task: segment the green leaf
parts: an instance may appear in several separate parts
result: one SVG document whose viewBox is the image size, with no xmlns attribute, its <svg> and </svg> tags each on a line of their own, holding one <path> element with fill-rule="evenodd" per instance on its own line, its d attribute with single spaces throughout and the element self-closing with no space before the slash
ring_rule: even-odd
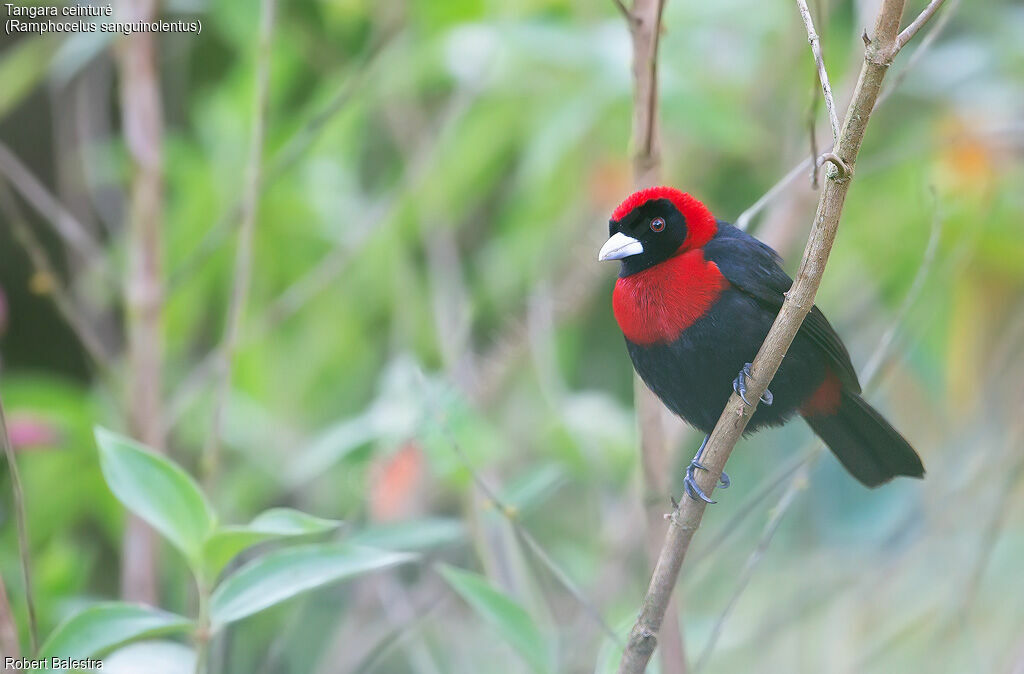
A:
<svg viewBox="0 0 1024 674">
<path fill-rule="evenodd" d="M 447 518 L 427 518 L 423 519 L 375 526 L 358 531 L 348 538 L 349 543 L 391 550 L 418 551 L 453 543 L 465 537 L 465 528 L 459 520 Z"/>
<path fill-rule="evenodd" d="M 116 602 L 109 602 L 90 607 L 72 616 L 56 627 L 39 651 L 40 658 L 58 657 L 83 658 L 98 656 L 117 646 L 140 639 L 186 631 L 193 627 L 193 622 L 182 616 L 139 605 Z"/>
<path fill-rule="evenodd" d="M 495 588 L 483 576 L 443 564 L 436 566 L 437 570 L 453 589 L 519 653 L 535 672 L 551 672 L 545 641 L 529 614 L 513 599 Z"/>
<path fill-rule="evenodd" d="M 96 672 L 104 674 L 137 674 L 141 672 L 148 674 L 194 674 L 196 667 L 196 652 L 191 648 L 179 643 L 167 641 L 142 641 L 121 648 L 103 657 L 103 669 Z"/>
<path fill-rule="evenodd" d="M 290 508 L 276 508 L 265 511 L 252 520 L 248 525 L 219 527 L 206 541 L 203 552 L 203 557 L 209 577 L 214 578 L 232 558 L 245 549 L 257 543 L 272 539 L 310 535 L 329 532 L 339 527 L 342 521 L 319 518 Z"/>
<path fill-rule="evenodd" d="M 138 443 L 97 426 L 95 433 L 100 450 L 101 468 L 107 484 L 116 497 L 130 510 L 151 525 L 184 553 L 194 568 L 198 565 L 204 542 L 215 526 L 214 514 L 195 481 L 181 468 Z"/>
<path fill-rule="evenodd" d="M 411 561 L 416 555 L 380 550 L 346 544 L 312 544 L 293 547 L 269 553 L 248 563 L 224 579 L 213 592 L 210 605 L 212 629 L 215 631 L 227 624 L 249 616 L 305 592 L 334 582 L 380 569 Z"/>
</svg>

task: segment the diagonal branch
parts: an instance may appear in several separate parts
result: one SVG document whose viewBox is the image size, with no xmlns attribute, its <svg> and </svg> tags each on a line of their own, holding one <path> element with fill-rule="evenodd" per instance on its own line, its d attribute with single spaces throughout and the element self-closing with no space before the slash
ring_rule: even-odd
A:
<svg viewBox="0 0 1024 674">
<path fill-rule="evenodd" d="M 840 129 L 829 79 L 824 62 L 819 37 L 815 30 L 809 8 L 806 0 L 796 0 L 799 11 L 807 32 L 810 45 L 824 97 L 833 135 L 833 143 L 838 140 Z"/>
<path fill-rule="evenodd" d="M 21 245 L 27 253 L 35 274 L 48 279 L 47 291 L 61 316 L 71 328 L 95 364 L 102 369 L 109 370 L 112 363 L 112 357 L 86 315 L 79 308 L 64 286 L 43 244 L 33 230 L 4 181 L 0 179 L 0 208 L 11 225 L 14 237 Z"/>
<path fill-rule="evenodd" d="M 507 505 L 493 488 L 479 475 L 440 412 L 431 411 L 453 453 L 470 475 L 477 488 L 497 511 L 507 520 L 521 540 L 525 542 L 537 559 L 546 567 L 609 638 L 618 645 L 623 645 L 619 636 L 604 619 L 600 611 L 577 586 L 572 579 L 545 550 L 531 533 L 521 523 L 514 508 Z"/>
<path fill-rule="evenodd" d="M 932 17 L 945 0 L 931 0 L 924 10 L 897 36 L 894 55 L 900 51 Z"/>
<path fill-rule="evenodd" d="M 46 188 L 5 144 L 0 141 L 0 172 L 42 218 L 48 221 L 66 243 L 88 261 L 105 259 L 103 251 L 84 225 L 68 211 L 52 193 Z"/>
<path fill-rule="evenodd" d="M 808 242 L 794 282 L 772 327 L 753 362 L 748 397 L 755 402 L 748 406 L 734 393 L 730 398 L 706 445 L 705 464 L 708 470 L 698 473 L 698 486 L 707 493 L 714 489 L 731 452 L 757 407 L 757 400 L 765 391 L 813 304 L 836 234 L 844 203 L 853 175 L 853 170 L 871 114 L 880 92 L 883 79 L 891 63 L 905 0 L 883 0 L 866 53 L 852 101 L 834 152 L 849 169 L 845 176 L 834 166 L 828 170 Z M 669 526 L 658 562 L 619 666 L 619 674 L 635 674 L 644 671 L 657 644 L 657 638 L 686 553 L 704 514 L 706 502 L 685 497 L 669 517 Z"/>
<path fill-rule="evenodd" d="M 622 0 L 613 0 L 613 2 L 620 13 L 627 22 L 631 29 L 635 24 L 637 20 L 629 8 L 626 7 Z"/>
</svg>

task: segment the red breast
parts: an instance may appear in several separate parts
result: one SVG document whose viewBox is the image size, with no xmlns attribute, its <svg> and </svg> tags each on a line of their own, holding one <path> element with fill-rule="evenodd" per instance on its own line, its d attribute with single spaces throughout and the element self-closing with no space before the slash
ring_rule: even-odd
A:
<svg viewBox="0 0 1024 674">
<path fill-rule="evenodd" d="M 705 261 L 702 249 L 693 249 L 675 256 L 646 270 L 617 279 L 613 295 L 613 310 L 617 321 L 626 338 L 631 342 L 643 345 L 672 342 L 709 310 L 729 284 L 714 262 Z"/>
</svg>

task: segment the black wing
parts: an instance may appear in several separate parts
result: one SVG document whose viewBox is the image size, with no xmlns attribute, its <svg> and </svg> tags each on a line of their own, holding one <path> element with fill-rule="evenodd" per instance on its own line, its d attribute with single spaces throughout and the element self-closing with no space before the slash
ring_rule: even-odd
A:
<svg viewBox="0 0 1024 674">
<path fill-rule="evenodd" d="M 718 222 L 718 233 L 705 247 L 705 258 L 715 262 L 729 283 L 776 313 L 781 309 L 785 294 L 792 284 L 792 280 L 781 267 L 779 255 L 770 247 L 728 223 Z M 820 310 L 814 305 L 800 327 L 800 333 L 817 345 L 826 356 L 844 387 L 859 393 L 861 389 L 847 350 L 841 339 Z"/>
</svg>

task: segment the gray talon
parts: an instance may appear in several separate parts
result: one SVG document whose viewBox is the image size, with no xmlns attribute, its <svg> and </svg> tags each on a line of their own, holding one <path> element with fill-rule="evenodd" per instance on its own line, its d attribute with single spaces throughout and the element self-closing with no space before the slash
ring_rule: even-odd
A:
<svg viewBox="0 0 1024 674">
<path fill-rule="evenodd" d="M 687 494 L 694 500 L 701 500 L 709 504 L 715 504 L 717 502 L 709 498 L 705 492 L 697 485 L 689 469 L 687 476 L 684 480 L 684 487 Z"/>
<path fill-rule="evenodd" d="M 686 471 L 686 475 L 684 479 L 684 489 L 687 495 L 696 500 L 701 500 L 709 504 L 718 503 L 711 499 L 697 484 L 694 475 L 695 469 L 708 470 L 700 461 L 704 449 L 710 437 L 706 435 L 701 445 Z M 718 480 L 722 488 L 728 488 L 731 483 L 729 476 L 723 471 Z"/>
<path fill-rule="evenodd" d="M 745 398 L 746 388 L 746 378 L 751 376 L 751 363 L 746 363 L 737 376 L 733 383 L 733 390 L 740 396 L 742 401 L 748 405 L 752 404 Z M 773 401 L 773 395 L 770 390 L 766 389 L 759 400 L 766 405 L 770 406 Z"/>
</svg>

